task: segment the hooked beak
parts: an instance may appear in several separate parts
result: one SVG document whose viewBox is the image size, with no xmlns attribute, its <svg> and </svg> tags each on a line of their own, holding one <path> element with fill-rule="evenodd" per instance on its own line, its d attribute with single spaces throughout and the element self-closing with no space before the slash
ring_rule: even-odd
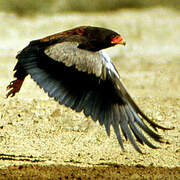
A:
<svg viewBox="0 0 180 180">
<path fill-rule="evenodd" d="M 126 45 L 126 41 L 119 35 L 116 35 L 116 36 L 112 38 L 111 43 L 112 44 L 116 45 L 114 44 L 120 44 L 125 46 Z"/>
</svg>

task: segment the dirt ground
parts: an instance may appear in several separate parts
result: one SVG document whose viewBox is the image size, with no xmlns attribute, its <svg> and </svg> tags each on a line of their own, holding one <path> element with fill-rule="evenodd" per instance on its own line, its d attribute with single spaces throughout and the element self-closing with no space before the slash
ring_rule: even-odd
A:
<svg viewBox="0 0 180 180">
<path fill-rule="evenodd" d="M 99 123 L 95 123 L 89 118 L 85 118 L 83 113 L 76 113 L 51 99 L 28 77 L 25 81 L 20 93 L 13 98 L 6 98 L 6 87 L 13 78 L 13 67 L 16 63 L 14 56 L 20 45 L 27 38 L 21 39 L 11 42 L 7 45 L 14 48 L 4 48 L 0 56 L 1 61 L 0 68 L 0 106 L 1 110 L 0 115 L 0 179 L 180 179 L 180 74 L 180 56 L 167 55 L 162 53 L 158 56 L 154 57 L 146 55 L 147 61 L 144 62 L 144 56 L 138 55 L 140 60 L 136 62 L 132 62 L 132 58 L 137 58 L 136 55 L 128 56 L 126 61 L 121 61 L 121 57 L 117 55 L 113 60 L 120 74 L 130 93 L 140 107 L 151 119 L 155 119 L 157 123 L 166 127 L 175 127 L 175 129 L 168 131 L 157 131 L 165 138 L 164 143 L 160 144 L 155 142 L 153 143 L 161 148 L 153 150 L 145 146 L 139 145 L 144 154 L 140 154 L 135 151 L 130 143 L 124 140 L 126 152 L 122 152 L 112 129 L 110 138 L 106 135 L 104 127 L 100 127 Z M 157 58 L 164 61 L 153 60 Z M 134 50 L 130 47 L 129 52 Z M 180 47 L 177 43 L 176 48 Z M 14 46 L 16 42 L 17 47 Z M 124 50 L 120 48 L 121 52 Z"/>
</svg>

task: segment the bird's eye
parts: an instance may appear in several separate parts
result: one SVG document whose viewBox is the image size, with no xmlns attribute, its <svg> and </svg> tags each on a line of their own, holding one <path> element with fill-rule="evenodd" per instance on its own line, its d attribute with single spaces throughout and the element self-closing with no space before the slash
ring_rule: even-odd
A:
<svg viewBox="0 0 180 180">
<path fill-rule="evenodd" d="M 109 36 L 109 40 L 111 41 L 115 41 L 113 40 L 115 39 L 120 36 L 116 34 L 113 34 Z"/>
<path fill-rule="evenodd" d="M 116 34 L 115 36 L 114 34 L 109 37 L 112 39 L 116 36 Z"/>
</svg>

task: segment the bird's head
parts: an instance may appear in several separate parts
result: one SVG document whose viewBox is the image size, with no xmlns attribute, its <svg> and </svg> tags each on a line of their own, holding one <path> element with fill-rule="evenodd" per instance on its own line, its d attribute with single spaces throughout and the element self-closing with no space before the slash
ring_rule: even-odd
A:
<svg viewBox="0 0 180 180">
<path fill-rule="evenodd" d="M 83 49 L 94 51 L 99 51 L 99 50 L 114 46 L 118 44 L 125 45 L 126 43 L 122 36 L 115 32 L 111 30 L 103 28 L 97 27 L 87 26 L 83 26 L 83 28 L 79 27 L 78 29 L 80 29 L 83 31 L 80 31 L 82 36 L 86 38 L 86 42 L 84 41 L 79 47 Z"/>
</svg>

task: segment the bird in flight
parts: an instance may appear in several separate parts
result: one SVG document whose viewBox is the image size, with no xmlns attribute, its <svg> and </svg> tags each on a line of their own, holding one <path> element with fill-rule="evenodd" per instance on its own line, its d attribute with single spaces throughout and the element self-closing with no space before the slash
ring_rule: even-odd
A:
<svg viewBox="0 0 180 180">
<path fill-rule="evenodd" d="M 118 72 L 112 62 L 110 57 L 105 53 L 102 50 L 119 44 L 124 46 L 126 43 L 122 36 L 111 30 L 99 27 L 85 26 L 81 26 L 76 28 L 62 32 L 40 39 L 32 41 L 15 57 L 19 60 L 18 61 L 14 69 L 15 73 L 14 74 L 15 80 L 11 82 L 7 88 L 9 90 L 7 97 L 15 95 L 20 89 L 26 76 L 29 74 L 34 81 L 38 84 L 38 86 L 48 93 L 49 97 L 52 97 L 61 104 L 63 104 L 78 112 L 84 111 L 85 116 L 91 116 L 92 120 L 99 121 L 100 125 L 104 125 L 108 136 L 110 136 L 110 126 L 112 126 L 121 147 L 124 151 L 122 136 L 131 142 L 133 146 L 138 152 L 142 153 L 137 143 L 145 144 L 152 148 L 157 148 L 146 137 L 143 132 L 144 132 L 157 142 L 162 142 L 161 136 L 156 133 L 157 128 L 165 130 L 170 129 L 161 126 L 149 119 L 139 108 L 135 103 L 127 91 L 120 77 Z"/>
</svg>

